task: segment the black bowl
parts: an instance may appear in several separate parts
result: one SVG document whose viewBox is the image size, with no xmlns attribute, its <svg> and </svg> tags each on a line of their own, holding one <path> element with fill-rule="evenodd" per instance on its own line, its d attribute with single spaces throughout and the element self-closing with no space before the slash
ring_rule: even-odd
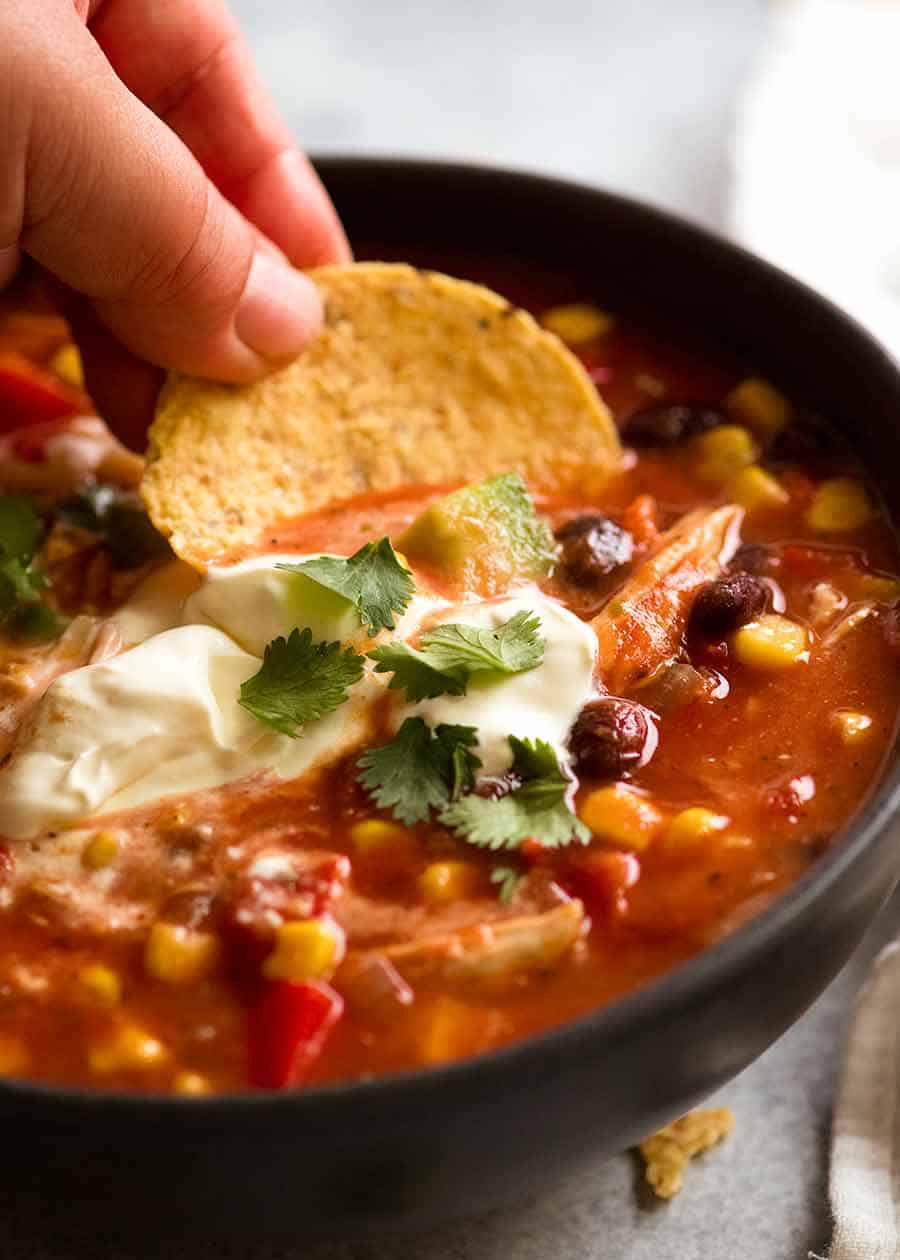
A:
<svg viewBox="0 0 900 1260">
<path fill-rule="evenodd" d="M 893 887 L 900 870 L 895 816 L 900 778 L 894 767 L 861 813 L 812 869 L 771 908 L 699 957 L 605 1009 L 496 1053 L 440 1069 L 283 1095 L 248 1095 L 203 1101 L 110 1095 L 9 1083 L 0 1086 L 3 1190 L 36 1222 L 56 1203 L 55 1216 L 138 1237 L 195 1230 L 207 1236 L 310 1238 L 412 1228 L 519 1199 L 569 1171 L 587 1152 L 613 1154 L 693 1105 L 749 1064 L 798 1018 L 842 966 Z M 846 316 L 797 282 L 722 240 L 627 199 L 557 180 L 468 166 L 340 157 L 320 161 L 319 168 L 354 239 L 381 242 L 388 251 L 497 253 L 580 273 L 584 291 L 674 320 L 744 358 L 832 417 L 852 438 L 897 517 L 900 501 L 900 372 L 886 354 Z"/>
</svg>

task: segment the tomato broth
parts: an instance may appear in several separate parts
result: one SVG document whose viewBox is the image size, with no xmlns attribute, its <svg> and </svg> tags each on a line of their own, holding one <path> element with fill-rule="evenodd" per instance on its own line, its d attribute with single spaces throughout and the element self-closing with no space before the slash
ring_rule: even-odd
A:
<svg viewBox="0 0 900 1260">
<path fill-rule="evenodd" d="M 900 566 L 893 532 L 851 451 L 829 425 L 746 365 L 606 309 L 603 293 L 487 264 L 470 270 L 523 304 L 572 346 L 615 416 L 628 457 L 612 483 L 563 497 L 529 486 L 536 516 L 553 535 L 554 565 L 528 588 L 567 609 L 600 640 L 600 683 L 572 721 L 560 770 L 573 829 L 565 843 L 534 836 L 487 848 L 432 815 L 410 824 L 379 804 L 361 780 L 360 754 L 393 738 L 389 693 L 373 708 L 365 740 L 324 765 L 287 781 L 266 768 L 218 786 L 175 793 L 5 842 L 0 850 L 0 1073 L 60 1083 L 190 1094 L 306 1085 L 426 1066 L 493 1049 L 599 1007 L 698 953 L 766 907 L 822 855 L 877 783 L 893 744 L 900 698 Z M 0 753 L 11 765 L 42 695 L 56 678 L 122 651 L 103 628 L 170 556 L 148 528 L 133 490 L 141 469 L 106 433 L 79 389 L 66 329 L 50 312 L 8 310 L 0 321 L 0 399 L 16 397 L 0 443 L 0 492 L 32 504 L 42 531 L 25 568 L 43 576 L 0 628 Z M 420 588 L 448 601 L 460 594 L 441 562 L 406 554 L 402 540 L 416 520 L 459 488 L 440 484 L 365 496 L 274 526 L 232 562 L 273 554 L 349 556 L 378 538 L 391 538 Z M 693 534 L 733 505 L 728 550 L 700 554 Z M 528 773 L 510 771 L 468 789 L 497 804 L 528 787 Z M 686 539 L 677 566 L 651 571 L 681 532 Z M 19 563 L 4 528 L 0 500 L 0 558 Z M 93 441 L 90 458 L 65 455 L 80 437 Z"/>
</svg>

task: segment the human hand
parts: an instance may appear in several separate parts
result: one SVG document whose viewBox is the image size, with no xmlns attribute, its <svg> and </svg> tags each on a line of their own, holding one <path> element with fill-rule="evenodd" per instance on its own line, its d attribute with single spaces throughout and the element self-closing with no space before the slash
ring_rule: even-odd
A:
<svg viewBox="0 0 900 1260">
<path fill-rule="evenodd" d="M 313 284 L 287 264 L 305 266 L 349 259 L 349 247 L 330 201 L 262 85 L 240 33 L 223 0 L 28 0 L 0 0 L 0 285 L 20 249 L 44 267 L 67 291 L 65 302 L 82 351 L 88 385 L 103 416 L 127 443 L 139 445 L 161 374 L 147 364 L 235 382 L 251 380 L 301 349 L 318 329 L 322 310 Z"/>
</svg>

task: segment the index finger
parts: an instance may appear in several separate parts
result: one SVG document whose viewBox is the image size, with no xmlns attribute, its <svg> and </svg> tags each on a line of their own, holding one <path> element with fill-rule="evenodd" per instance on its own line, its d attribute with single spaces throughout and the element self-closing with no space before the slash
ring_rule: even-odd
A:
<svg viewBox="0 0 900 1260">
<path fill-rule="evenodd" d="M 235 20 L 221 0 L 98 0 L 89 10 L 90 29 L 117 74 L 134 93 L 179 135 L 226 197 L 299 267 L 350 259 L 350 251 L 337 214 L 312 167 L 298 149 L 260 77 Z"/>
</svg>

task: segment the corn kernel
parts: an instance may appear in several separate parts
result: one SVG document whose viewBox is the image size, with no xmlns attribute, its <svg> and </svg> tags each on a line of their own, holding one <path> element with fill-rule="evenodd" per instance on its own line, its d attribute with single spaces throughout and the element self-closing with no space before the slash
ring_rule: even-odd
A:
<svg viewBox="0 0 900 1260">
<path fill-rule="evenodd" d="M 854 478 L 835 478 L 824 482 L 820 485 L 806 514 L 806 523 L 817 531 L 831 533 L 855 531 L 866 524 L 875 514 L 863 484 Z"/>
<path fill-rule="evenodd" d="M 0 1034 L 0 1077 L 16 1076 L 26 1073 L 30 1065 L 31 1059 L 27 1046 L 20 1038 L 12 1035 Z"/>
<path fill-rule="evenodd" d="M 103 1075 L 122 1072 L 153 1070 L 163 1064 L 168 1059 L 168 1052 L 163 1043 L 138 1026 L 131 1024 L 123 1024 L 116 1029 L 112 1036 L 98 1043 L 90 1049 L 88 1057 L 89 1065 L 93 1072 Z"/>
<path fill-rule="evenodd" d="M 444 903 L 462 899 L 472 894 L 479 880 L 479 871 L 469 863 L 464 861 L 444 861 L 431 863 L 422 874 L 419 881 L 422 892 L 426 900 L 431 903 Z"/>
<path fill-rule="evenodd" d="M 98 831 L 86 846 L 82 853 L 82 864 L 90 870 L 100 870 L 114 862 L 119 852 L 119 840 L 115 833 L 108 831 Z"/>
<path fill-rule="evenodd" d="M 891 604 L 900 599 L 900 580 L 894 577 L 876 574 L 865 574 L 859 582 L 859 593 L 861 598 L 870 599 L 877 602 Z"/>
<path fill-rule="evenodd" d="M 832 720 L 843 742 L 848 745 L 854 744 L 867 737 L 871 731 L 873 724 L 871 717 L 862 712 L 847 710 L 837 710 L 832 716 Z"/>
<path fill-rule="evenodd" d="M 452 1059 L 465 1050 L 469 1043 L 473 1008 L 460 1000 L 442 994 L 433 1003 L 430 1010 L 430 1018 L 424 1033 L 419 1042 L 421 1061 L 426 1064 L 436 1064 Z"/>
<path fill-rule="evenodd" d="M 783 506 L 791 500 L 789 494 L 773 476 L 758 465 L 752 464 L 739 471 L 728 484 L 727 491 L 729 498 L 750 512 L 769 510 Z"/>
<path fill-rule="evenodd" d="M 407 829 L 397 824 L 379 819 L 368 819 L 355 824 L 350 828 L 350 839 L 357 852 L 362 856 L 372 856 L 384 847 L 403 842 L 410 836 Z"/>
<path fill-rule="evenodd" d="M 589 341 L 606 335 L 612 327 L 614 322 L 612 317 L 592 304 L 576 303 L 549 308 L 540 315 L 540 322 L 544 328 L 552 332 L 568 344 L 577 344 Z"/>
<path fill-rule="evenodd" d="M 674 817 L 666 829 L 664 839 L 667 848 L 686 849 L 700 845 L 709 838 L 726 829 L 730 823 L 730 818 L 703 807 L 690 807 L 683 810 Z"/>
<path fill-rule="evenodd" d="M 644 849 L 663 828 L 665 820 L 663 815 L 650 800 L 623 784 L 617 783 L 591 792 L 582 803 L 579 812 L 580 818 L 593 833 L 625 847 L 639 850 Z"/>
<path fill-rule="evenodd" d="M 262 965 L 262 973 L 266 978 L 295 981 L 329 977 L 342 958 L 344 944 L 343 935 L 337 925 L 326 919 L 313 919 L 307 921 L 286 923 L 278 930 L 274 949 Z"/>
<path fill-rule="evenodd" d="M 184 1070 L 177 1073 L 173 1082 L 173 1087 L 176 1093 L 187 1096 L 202 1096 L 212 1093 L 212 1087 L 207 1078 L 200 1074 L 192 1071 Z"/>
<path fill-rule="evenodd" d="M 725 407 L 727 412 L 763 438 L 773 437 L 789 423 L 792 413 L 791 404 L 785 396 L 768 382 L 760 378 L 747 378 L 732 389 L 725 399 Z"/>
<path fill-rule="evenodd" d="M 634 381 L 635 386 L 642 392 L 656 398 L 664 398 L 667 392 L 667 386 L 663 380 L 649 373 L 643 372 L 635 374 Z"/>
<path fill-rule="evenodd" d="M 213 934 L 175 924 L 159 921 L 153 925 L 145 947 L 144 958 L 145 969 L 150 976 L 165 983 L 175 985 L 188 985 L 197 983 L 207 977 L 215 969 L 219 953 L 219 941 Z"/>
<path fill-rule="evenodd" d="M 694 439 L 692 447 L 698 458 L 696 474 L 701 480 L 712 483 L 726 483 L 744 467 L 754 462 L 757 453 L 754 441 L 747 429 L 736 425 L 722 425 Z"/>
<path fill-rule="evenodd" d="M 81 357 L 77 347 L 72 342 L 62 346 L 51 359 L 50 367 L 57 375 L 69 383 L 80 388 L 84 387 L 84 377 Z"/>
<path fill-rule="evenodd" d="M 84 965 L 77 973 L 78 984 L 83 993 L 93 1004 L 103 1007 L 112 1007 L 120 1002 L 122 994 L 121 980 L 117 973 L 107 966 L 99 963 Z"/>
<path fill-rule="evenodd" d="M 777 614 L 766 614 L 736 630 L 732 638 L 732 649 L 737 660 L 746 665 L 759 669 L 777 670 L 805 662 L 809 659 L 809 643 L 807 631 L 803 626 Z"/>
</svg>

